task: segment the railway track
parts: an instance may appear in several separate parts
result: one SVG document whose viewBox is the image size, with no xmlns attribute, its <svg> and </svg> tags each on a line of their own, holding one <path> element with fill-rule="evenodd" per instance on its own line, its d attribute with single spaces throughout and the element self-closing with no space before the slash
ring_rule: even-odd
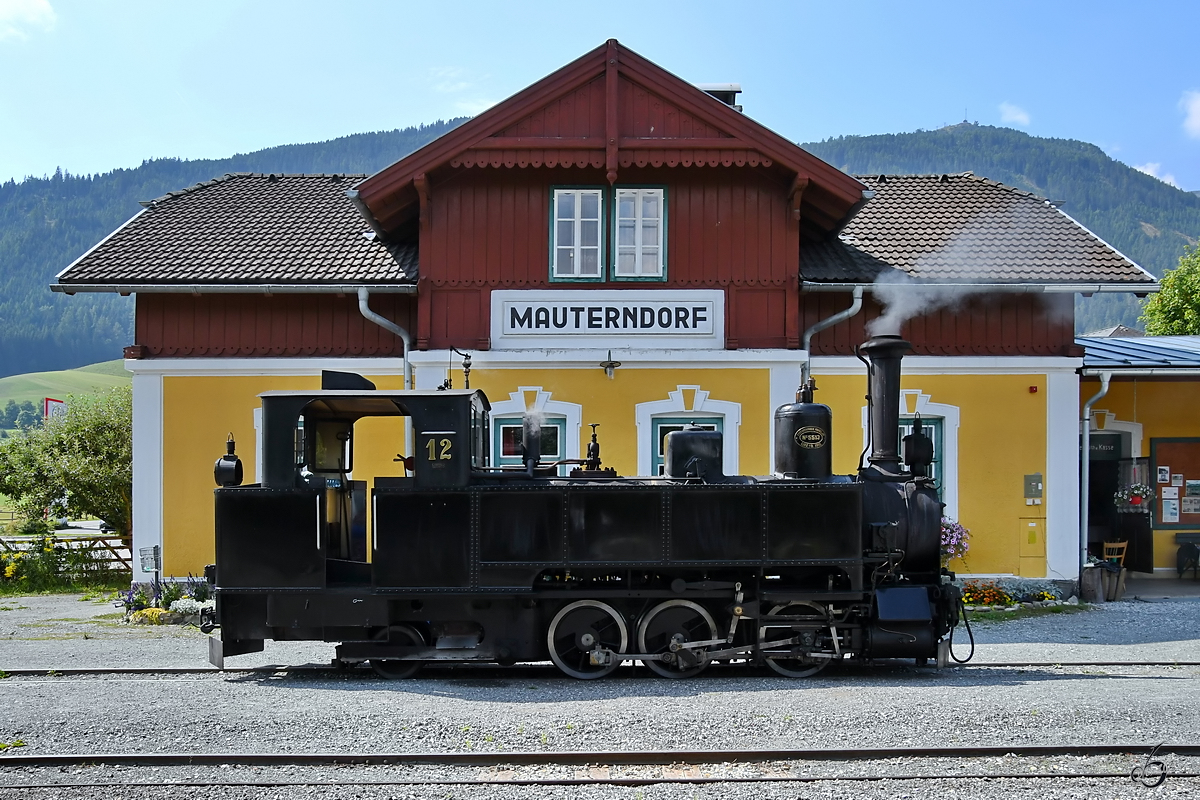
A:
<svg viewBox="0 0 1200 800">
<path fill-rule="evenodd" d="M 1199 757 L 1200 744 L 1120 744 L 858 748 L 851 749 L 681 750 L 595 752 L 577 751 L 533 752 L 365 753 L 158 753 L 21 754 L 0 756 L 0 778 L 11 768 L 63 770 L 68 767 L 162 768 L 167 767 L 281 767 L 396 766 L 449 768 L 588 767 L 588 775 L 522 776 L 513 772 L 457 777 L 439 771 L 435 777 L 391 776 L 381 779 L 351 780 L 343 774 L 334 779 L 296 777 L 276 779 L 268 777 L 176 780 L 59 782 L 0 783 L 0 790 L 154 786 L 189 787 L 233 786 L 266 787 L 339 785 L 372 786 L 432 785 L 441 786 L 480 786 L 513 785 L 552 786 L 752 783 L 902 781 L 928 781 L 1011 778 L 1015 779 L 1130 778 L 1155 786 L 1165 778 L 1198 778 L 1200 773 L 1189 771 L 1169 771 L 1162 759 L 1167 756 Z M 1130 769 L 1105 768 L 1048 770 L 1003 769 L 999 770 L 940 769 L 899 773 L 862 770 L 856 773 L 843 771 L 846 764 L 865 766 L 892 759 L 963 762 L 1002 758 L 1045 759 L 1069 756 L 1087 758 L 1118 756 L 1129 758 Z M 758 765 L 776 770 L 766 774 L 693 774 L 684 767 Z M 839 768 L 803 772 L 779 771 L 783 765 L 838 763 Z M 659 773 L 611 774 L 610 769 L 660 767 Z"/>
<path fill-rule="evenodd" d="M 258 667 L 217 669 L 213 667 L 176 668 L 166 667 L 58 668 L 38 668 L 0 669 L 0 675 L 12 677 L 60 677 L 122 675 L 210 675 L 293 674 L 374 675 L 365 667 L 347 668 L 319 665 L 267 665 Z M 951 670 L 1022 668 L 1127 667 L 1200 667 L 1200 661 L 1079 661 L 975 662 L 945 668 Z M 452 676 L 499 677 L 518 677 L 531 675 L 563 677 L 557 669 L 549 664 L 506 667 L 489 664 L 463 664 L 461 665 L 427 667 L 422 674 L 431 677 Z M 779 677 L 775 674 L 754 667 L 737 665 L 715 665 L 702 679 L 717 677 Z M 932 667 L 914 667 L 911 663 L 880 661 L 871 666 L 931 670 Z"/>
</svg>

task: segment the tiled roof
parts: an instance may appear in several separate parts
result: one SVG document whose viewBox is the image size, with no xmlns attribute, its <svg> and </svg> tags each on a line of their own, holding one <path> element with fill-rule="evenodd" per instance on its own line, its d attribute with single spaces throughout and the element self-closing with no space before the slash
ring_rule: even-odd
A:
<svg viewBox="0 0 1200 800">
<path fill-rule="evenodd" d="M 1121 369 L 1141 369 L 1152 368 L 1175 369 L 1196 369 L 1200 375 L 1200 336 L 1147 336 L 1132 338 L 1077 337 L 1075 343 L 1085 348 L 1084 369 L 1111 369 L 1118 373 Z"/>
<path fill-rule="evenodd" d="M 127 285 L 196 284 L 362 284 L 413 283 L 417 277 L 417 249 L 415 244 L 385 246 L 378 241 L 345 193 L 361 176 L 354 175 L 233 173 L 148 202 L 144 210 L 61 273 L 58 280 L 61 286 L 103 284 Z"/>
<path fill-rule="evenodd" d="M 835 238 L 822 242 L 803 242 L 801 254 L 801 274 L 805 281 L 869 283 L 886 273 L 900 279 L 945 283 L 1155 283 L 1152 276 L 1041 197 L 970 173 L 943 175 L 895 175 L 857 176 L 875 195 Z"/>
</svg>

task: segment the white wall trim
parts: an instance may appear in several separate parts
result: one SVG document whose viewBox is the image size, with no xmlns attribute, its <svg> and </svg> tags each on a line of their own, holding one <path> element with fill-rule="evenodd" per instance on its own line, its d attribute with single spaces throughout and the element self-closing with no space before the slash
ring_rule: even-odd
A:
<svg viewBox="0 0 1200 800">
<path fill-rule="evenodd" d="M 132 380 L 133 406 L 132 436 L 133 472 L 133 529 L 134 581 L 143 580 L 136 554 L 139 548 L 163 545 L 162 529 L 163 521 L 162 504 L 163 488 L 163 387 L 161 375 L 152 374 L 135 374 Z"/>
<path fill-rule="evenodd" d="M 1082 358 L 1023 356 L 908 356 L 903 359 L 902 370 L 903 375 L 1003 374 L 1039 374 L 1057 371 L 1073 373 L 1082 366 Z M 857 358 L 850 356 L 815 356 L 813 360 L 813 375 L 865 375 L 865 367 Z"/>
<path fill-rule="evenodd" d="M 551 400 L 552 393 L 543 390 L 541 386 L 521 386 L 515 391 L 509 393 L 509 399 L 493 403 L 491 409 L 491 441 L 495 440 L 495 426 L 498 419 L 510 419 L 523 416 L 527 412 L 541 413 L 564 417 L 566 422 L 565 459 L 580 459 L 580 435 L 582 423 L 582 405 L 563 401 Z M 533 394 L 532 402 L 529 402 L 529 393 Z M 493 455 L 493 459 L 499 457 L 498 453 Z"/>
<path fill-rule="evenodd" d="M 1072 374 L 1052 373 L 1047 375 L 1046 465 L 1043 506 L 1046 522 L 1047 577 L 1060 579 L 1078 579 L 1079 569 L 1080 439 L 1080 393 L 1078 376 Z"/>
<path fill-rule="evenodd" d="M 1089 422 L 1090 430 L 1094 432 L 1106 432 L 1113 431 L 1131 433 L 1131 457 L 1136 458 L 1143 457 L 1143 423 L 1118 420 L 1115 414 L 1103 409 L 1093 409 Z M 1104 421 L 1103 427 L 1098 425 L 1102 417 Z"/>
<path fill-rule="evenodd" d="M 739 475 L 739 430 L 741 419 L 741 403 L 711 399 L 708 391 L 701 389 L 699 385 L 678 385 L 676 390 L 669 392 L 667 399 L 635 404 L 635 413 L 637 436 L 637 455 L 638 475 L 647 476 L 652 475 L 653 451 L 653 421 L 654 417 L 696 414 L 698 420 L 704 417 L 723 417 L 723 469 L 726 475 Z M 691 406 L 688 405 L 685 391 L 691 392 Z"/>
<path fill-rule="evenodd" d="M 943 422 L 942 462 L 944 515 L 957 521 L 959 517 L 958 442 L 958 433 L 960 425 L 960 407 L 948 404 L 931 402 L 931 395 L 923 393 L 920 389 L 901 389 L 899 409 L 901 418 L 909 417 L 919 413 L 923 419 L 941 418 Z M 861 410 L 862 438 L 863 449 L 867 446 L 869 438 L 869 407 L 864 405 Z"/>
</svg>

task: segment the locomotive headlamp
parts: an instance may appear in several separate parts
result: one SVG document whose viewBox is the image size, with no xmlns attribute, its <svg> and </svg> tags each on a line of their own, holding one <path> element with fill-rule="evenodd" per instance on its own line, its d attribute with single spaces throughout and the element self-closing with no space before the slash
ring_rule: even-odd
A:
<svg viewBox="0 0 1200 800">
<path fill-rule="evenodd" d="M 225 487 L 240 486 L 243 480 L 243 467 L 239 457 L 235 453 L 236 442 L 231 431 L 227 440 L 227 453 L 219 458 L 214 465 L 214 478 L 218 486 Z"/>
</svg>

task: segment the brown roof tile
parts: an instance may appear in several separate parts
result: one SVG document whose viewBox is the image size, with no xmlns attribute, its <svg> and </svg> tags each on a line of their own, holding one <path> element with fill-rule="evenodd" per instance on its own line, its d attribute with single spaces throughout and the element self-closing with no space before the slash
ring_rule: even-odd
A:
<svg viewBox="0 0 1200 800">
<path fill-rule="evenodd" d="M 970 173 L 946 175 L 899 175 L 857 176 L 876 194 L 834 240 L 802 243 L 801 272 L 805 281 L 868 283 L 885 273 L 929 282 L 1006 283 L 1153 283 L 1155 278 L 1044 199 L 1035 195 Z"/>
<path fill-rule="evenodd" d="M 416 244 L 385 245 L 377 241 L 345 193 L 361 176 L 233 173 L 148 202 L 144 210 L 61 273 L 58 282 L 66 288 L 74 284 L 357 284 L 412 283 L 416 280 L 417 252 Z"/>
</svg>

